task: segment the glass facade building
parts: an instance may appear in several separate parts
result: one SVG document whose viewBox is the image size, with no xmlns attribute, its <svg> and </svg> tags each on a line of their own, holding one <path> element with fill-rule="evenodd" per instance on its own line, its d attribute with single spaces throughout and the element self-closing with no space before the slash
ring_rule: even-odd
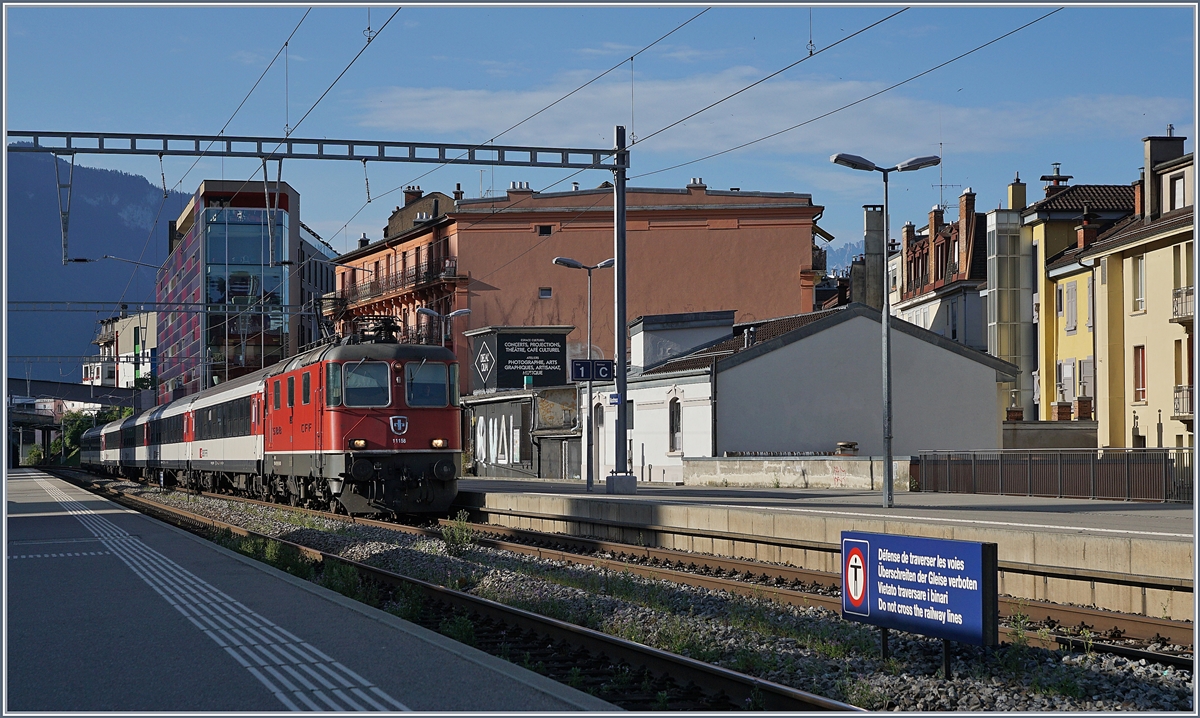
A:
<svg viewBox="0 0 1200 718">
<path fill-rule="evenodd" d="M 284 183 L 271 191 L 272 210 L 266 210 L 264 192 L 241 192 L 242 183 L 205 180 L 172 231 L 171 252 L 159 275 L 157 293 L 160 304 L 158 402 L 164 403 L 260 369 L 286 358 L 319 333 L 314 312 L 302 301 L 317 294 L 322 286 L 332 286 L 331 249 L 298 222 L 299 195 Z"/>
</svg>

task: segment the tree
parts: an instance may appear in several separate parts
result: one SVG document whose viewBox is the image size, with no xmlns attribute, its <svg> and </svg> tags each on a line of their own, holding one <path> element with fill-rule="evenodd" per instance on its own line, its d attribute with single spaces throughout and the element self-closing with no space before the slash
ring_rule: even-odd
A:
<svg viewBox="0 0 1200 718">
<path fill-rule="evenodd" d="M 23 465 L 28 466 L 35 466 L 41 464 L 44 458 L 40 446 L 35 444 L 29 450 L 24 460 Z"/>
</svg>

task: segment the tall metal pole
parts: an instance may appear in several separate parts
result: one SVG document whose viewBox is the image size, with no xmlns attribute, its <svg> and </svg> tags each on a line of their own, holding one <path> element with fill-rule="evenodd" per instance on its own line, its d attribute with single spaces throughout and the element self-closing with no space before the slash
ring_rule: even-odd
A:
<svg viewBox="0 0 1200 718">
<path fill-rule="evenodd" d="M 626 174 L 629 160 L 624 126 L 615 126 L 614 203 L 615 245 L 615 330 L 614 353 L 616 388 L 618 397 L 615 427 L 615 473 L 626 474 L 628 461 L 626 400 L 627 382 L 626 351 Z"/>
<path fill-rule="evenodd" d="M 882 374 L 883 396 L 883 429 L 884 451 L 883 492 L 882 506 L 890 509 L 893 505 L 892 407 L 891 382 L 890 333 L 890 288 L 887 280 L 888 274 L 888 245 L 890 237 L 890 221 L 888 201 L 888 170 L 881 170 L 883 175 L 884 189 L 884 218 L 885 222 L 882 291 Z"/>
<path fill-rule="evenodd" d="M 592 492 L 594 480 L 593 453 L 593 444 L 594 440 L 593 433 L 594 428 L 593 417 L 592 378 L 590 369 L 586 385 L 587 416 L 588 426 L 587 425 L 586 488 L 587 492 Z M 592 356 L 591 350 L 592 346 L 592 276 L 593 268 L 587 268 L 588 282 L 587 327 L 587 357 L 590 368 Z"/>
</svg>

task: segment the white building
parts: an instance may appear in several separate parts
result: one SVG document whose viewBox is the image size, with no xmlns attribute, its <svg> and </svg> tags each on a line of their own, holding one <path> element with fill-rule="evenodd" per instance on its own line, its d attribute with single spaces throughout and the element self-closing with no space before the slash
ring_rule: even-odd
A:
<svg viewBox="0 0 1200 718">
<path fill-rule="evenodd" d="M 704 457 L 745 454 L 833 454 L 839 442 L 856 442 L 860 455 L 882 455 L 882 387 L 879 313 L 862 304 L 852 304 L 835 309 L 743 324 L 716 325 L 717 312 L 641 317 L 631 324 L 634 367 L 644 367 L 628 378 L 630 471 L 644 480 L 680 480 L 683 456 Z M 998 388 L 1018 375 L 1016 366 L 912 324 L 892 322 L 893 451 L 896 456 L 914 455 L 923 450 L 1000 448 L 1001 426 L 1007 396 Z M 594 385 L 594 456 L 598 479 L 614 470 L 614 408 L 607 402 L 613 386 Z M 665 358 L 660 351 L 677 337 L 696 334 L 698 329 L 709 332 L 708 340 Z"/>
<path fill-rule="evenodd" d="M 157 372 L 157 312 L 147 312 L 99 320 L 99 332 L 93 342 L 99 346 L 99 355 L 89 362 L 83 364 L 82 384 L 128 388 L 153 388 L 153 379 Z"/>
</svg>

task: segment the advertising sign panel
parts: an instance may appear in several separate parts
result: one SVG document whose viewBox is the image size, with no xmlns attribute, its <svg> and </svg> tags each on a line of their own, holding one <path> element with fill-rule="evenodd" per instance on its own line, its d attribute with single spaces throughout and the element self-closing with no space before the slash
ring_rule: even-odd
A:
<svg viewBox="0 0 1200 718">
<path fill-rule="evenodd" d="M 472 362 L 473 372 L 472 388 L 496 389 L 500 390 L 539 387 L 560 386 L 567 383 L 566 335 L 574 328 L 565 327 L 490 327 L 464 332 L 473 342 L 474 350 Z"/>
<path fill-rule="evenodd" d="M 996 645 L 998 637 L 997 544 L 845 531 L 842 535 L 842 579 L 843 617 L 848 620 L 976 645 Z"/>
</svg>

